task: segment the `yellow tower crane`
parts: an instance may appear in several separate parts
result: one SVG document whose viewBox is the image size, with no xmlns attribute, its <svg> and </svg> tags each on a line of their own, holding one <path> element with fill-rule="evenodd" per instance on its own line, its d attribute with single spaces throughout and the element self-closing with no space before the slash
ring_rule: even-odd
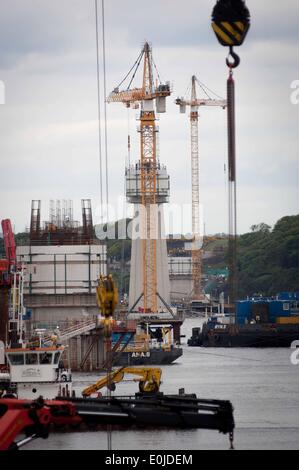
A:
<svg viewBox="0 0 299 470">
<path fill-rule="evenodd" d="M 204 300 L 205 297 L 202 286 L 202 266 L 200 224 L 200 182 L 199 142 L 198 131 L 199 107 L 204 106 L 221 107 L 225 109 L 228 101 L 220 99 L 213 99 L 209 97 L 206 99 L 197 98 L 196 83 L 197 83 L 203 88 L 202 84 L 198 80 L 196 76 L 192 76 L 191 99 L 187 100 L 183 98 L 178 98 L 175 103 L 180 106 L 180 112 L 185 114 L 187 105 L 190 107 L 191 139 L 191 156 L 192 178 L 192 231 L 193 235 L 192 258 L 192 300 Z"/>
<path fill-rule="evenodd" d="M 157 241 L 156 237 L 157 229 L 157 216 L 153 208 L 157 203 L 157 167 L 156 118 L 154 108 L 154 100 L 156 101 L 156 105 L 158 112 L 165 112 L 163 108 L 165 100 L 171 93 L 169 84 L 154 84 L 153 73 L 153 64 L 152 51 L 150 45 L 146 42 L 138 58 L 130 71 L 119 86 L 123 83 L 132 71 L 132 78 L 127 89 L 122 91 L 118 87 L 108 96 L 107 103 L 120 102 L 135 109 L 140 105 L 140 144 L 141 186 L 140 190 L 141 196 L 141 203 L 143 208 L 141 220 L 142 257 L 143 273 L 143 298 L 144 312 L 157 312 Z M 143 79 L 141 88 L 130 88 L 131 84 L 143 58 Z"/>
</svg>

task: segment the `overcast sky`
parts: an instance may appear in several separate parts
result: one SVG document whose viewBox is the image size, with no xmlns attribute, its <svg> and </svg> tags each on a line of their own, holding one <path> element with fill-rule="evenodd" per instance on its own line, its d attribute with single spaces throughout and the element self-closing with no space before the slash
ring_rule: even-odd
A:
<svg viewBox="0 0 299 470">
<path fill-rule="evenodd" d="M 100 185 L 97 135 L 97 104 L 94 0 L 1 0 L 0 31 L 0 78 L 6 86 L 6 103 L 0 106 L 0 156 L 0 218 L 11 218 L 18 232 L 29 226 L 31 199 L 42 199 L 42 220 L 48 219 L 49 199 L 73 199 L 76 215 L 80 218 L 80 199 L 91 198 L 94 210 L 99 204 Z M 299 105 L 291 105 L 291 82 L 299 78 L 299 5 L 297 0 L 278 2 L 246 0 L 252 16 L 252 26 L 245 43 L 238 51 L 243 61 L 235 73 L 237 94 L 238 232 L 247 232 L 252 224 L 264 222 L 272 226 L 281 216 L 299 214 L 298 163 L 299 140 L 298 133 Z M 151 41 L 155 61 L 163 80 L 170 80 L 173 85 L 173 94 L 168 100 L 167 113 L 160 116 L 160 160 L 167 165 L 171 180 L 171 203 L 186 204 L 191 201 L 190 125 L 187 115 L 180 115 L 174 101 L 176 97 L 184 95 L 193 74 L 219 94 L 225 96 L 227 69 L 225 65 L 226 49 L 219 45 L 210 27 L 210 17 L 215 1 L 205 0 L 105 0 L 107 90 L 111 91 L 122 79 L 136 59 L 145 40 Z M 227 232 L 227 188 L 224 167 L 227 158 L 226 141 L 226 117 L 223 109 L 201 109 L 200 132 L 201 194 L 207 233 Z M 109 104 L 108 110 L 109 199 L 114 204 L 123 192 L 128 126 L 128 111 L 120 104 Z M 136 130 L 135 111 L 130 111 L 129 118 L 132 140 L 132 160 L 137 159 L 139 150 Z M 186 230 L 192 226 L 186 221 Z"/>
</svg>

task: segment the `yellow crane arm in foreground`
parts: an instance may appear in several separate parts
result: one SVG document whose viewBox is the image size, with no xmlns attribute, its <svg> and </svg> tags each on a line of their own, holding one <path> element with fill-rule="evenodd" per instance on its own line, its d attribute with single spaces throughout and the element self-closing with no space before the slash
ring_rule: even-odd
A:
<svg viewBox="0 0 299 470">
<path fill-rule="evenodd" d="M 115 388 L 114 384 L 120 382 L 124 379 L 124 375 L 127 374 L 138 375 L 139 377 L 132 380 L 139 382 L 139 388 L 140 392 L 150 392 L 154 393 L 159 391 L 160 386 L 161 382 L 161 376 L 162 372 L 160 368 L 144 368 L 124 367 L 111 372 L 110 374 L 103 377 L 95 383 L 84 389 L 82 393 L 83 397 L 87 397 L 98 391 L 103 387 L 108 386 L 111 388 Z"/>
</svg>

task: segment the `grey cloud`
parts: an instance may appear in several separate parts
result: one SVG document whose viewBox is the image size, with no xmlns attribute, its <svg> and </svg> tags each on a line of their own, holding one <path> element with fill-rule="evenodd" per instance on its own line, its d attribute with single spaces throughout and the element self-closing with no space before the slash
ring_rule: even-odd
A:
<svg viewBox="0 0 299 470">
<path fill-rule="evenodd" d="M 65 53 L 75 47 L 81 48 L 93 35 L 92 27 L 94 23 L 94 3 L 80 0 L 65 0 L 55 1 L 45 0 L 41 1 L 37 0 L 2 0 L 1 5 L 0 28 L 1 68 L 10 68 L 14 66 L 28 54 L 39 54 L 52 56 Z"/>
<path fill-rule="evenodd" d="M 88 127 L 88 122 L 97 120 L 94 13 L 94 0 L 2 0 L 0 24 L 0 76 L 7 84 L 7 104 L 1 108 L 2 136 L 0 143 L 0 154 L 6 161 L 0 172 L 1 202 L 0 215 L 10 216 L 21 229 L 29 220 L 30 198 L 41 198 L 45 207 L 49 198 L 67 197 L 76 200 L 89 195 L 97 202 L 99 190 L 97 129 Z M 238 117 L 238 161 L 240 201 L 240 231 L 249 228 L 247 216 L 252 204 L 251 223 L 264 219 L 267 223 L 267 209 L 259 213 L 259 202 L 273 200 L 270 223 L 283 212 L 298 210 L 299 197 L 295 198 L 295 176 L 298 172 L 298 164 L 290 158 L 298 149 L 297 127 L 299 107 L 291 107 L 289 102 L 290 80 L 298 78 L 295 52 L 299 42 L 296 24 L 299 8 L 294 1 L 287 0 L 282 4 L 268 1 L 246 0 L 252 14 L 252 28 L 241 53 L 243 63 L 236 72 Z M 181 117 L 173 102 L 177 94 L 183 94 L 193 72 L 217 92 L 224 95 L 227 72 L 224 61 L 226 51 L 218 45 L 210 26 L 210 14 L 214 0 L 154 0 L 150 2 L 142 0 L 106 0 L 106 18 L 108 91 L 118 83 L 135 60 L 145 39 L 152 41 L 156 63 L 163 79 L 169 79 L 175 83 L 175 93 L 169 101 L 167 114 L 160 119 L 161 141 L 161 160 L 167 164 L 171 179 L 171 202 L 189 201 L 190 179 L 189 124 L 187 115 Z M 225 231 L 226 206 L 223 166 L 226 157 L 225 118 L 216 118 L 214 111 L 201 113 L 200 139 L 203 191 L 207 217 L 207 231 Z M 123 191 L 123 171 L 127 138 L 127 111 L 117 104 L 108 106 L 110 194 L 113 200 Z M 132 160 L 138 159 L 139 145 L 132 111 L 131 132 L 133 141 Z M 279 170 L 267 170 L 271 159 Z M 284 190 L 284 201 L 278 201 L 279 193 Z M 222 204 L 219 218 L 219 200 Z M 73 124 L 76 130 L 69 132 Z"/>
<path fill-rule="evenodd" d="M 0 27 L 1 68 L 11 68 L 27 55 L 36 54 L 47 56 L 65 56 L 71 51 L 79 51 L 75 59 L 79 65 L 83 55 L 94 46 L 94 0 L 63 0 L 59 1 L 47 0 L 2 0 L 1 8 Z M 185 46 L 195 46 L 202 47 L 216 44 L 216 39 L 212 31 L 210 23 L 211 12 L 214 2 L 209 0 L 162 0 L 154 0 L 150 2 L 143 0 L 105 0 L 106 16 L 106 29 L 108 50 L 125 43 L 127 47 L 139 48 L 145 39 L 153 42 L 156 48 L 162 47 L 173 48 Z M 270 7 L 259 0 L 248 0 L 247 2 L 252 14 L 252 26 L 247 40 L 252 44 L 258 41 L 275 41 L 279 37 L 279 42 L 289 42 L 299 39 L 299 30 L 297 26 L 297 0 L 284 1 L 283 8 L 272 1 Z M 87 66 L 86 60 L 81 65 Z"/>
</svg>

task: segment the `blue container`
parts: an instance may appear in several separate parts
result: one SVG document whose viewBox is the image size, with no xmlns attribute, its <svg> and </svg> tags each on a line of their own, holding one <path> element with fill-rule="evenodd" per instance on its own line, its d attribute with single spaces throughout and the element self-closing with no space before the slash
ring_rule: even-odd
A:
<svg viewBox="0 0 299 470">
<path fill-rule="evenodd" d="M 251 316 L 251 309 L 252 301 L 246 301 L 238 301 L 236 305 L 236 318 L 237 324 L 242 325 L 246 324 L 249 320 Z"/>
<path fill-rule="evenodd" d="M 299 315 L 299 292 L 282 292 L 275 297 L 277 298 L 263 298 L 261 297 L 257 298 L 253 298 L 249 300 L 237 301 L 236 304 L 236 320 L 237 324 L 242 325 L 247 324 L 250 320 L 252 316 L 253 305 L 262 304 L 268 304 L 269 308 L 269 323 L 277 323 L 277 318 L 282 317 L 287 318 L 293 315 Z"/>
<path fill-rule="evenodd" d="M 285 301 L 281 300 L 276 300 L 274 301 L 270 301 L 270 321 L 274 323 L 276 323 L 278 317 L 288 317 L 291 315 L 290 306 L 290 302 L 286 300 Z"/>
<path fill-rule="evenodd" d="M 299 292 L 283 292 L 278 294 L 278 299 L 281 300 L 294 301 L 298 301 L 299 299 Z"/>
</svg>

